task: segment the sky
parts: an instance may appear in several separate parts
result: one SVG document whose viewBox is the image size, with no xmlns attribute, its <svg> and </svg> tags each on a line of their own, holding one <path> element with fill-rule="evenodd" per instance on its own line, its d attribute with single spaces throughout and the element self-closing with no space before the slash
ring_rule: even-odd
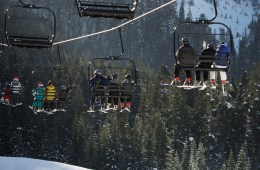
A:
<svg viewBox="0 0 260 170">
<path fill-rule="evenodd" d="M 90 170 L 85 168 L 84 168 L 66 164 L 62 163 L 55 162 L 42 160 L 37 159 L 14 157 L 0 157 L 0 170 Z"/>
</svg>

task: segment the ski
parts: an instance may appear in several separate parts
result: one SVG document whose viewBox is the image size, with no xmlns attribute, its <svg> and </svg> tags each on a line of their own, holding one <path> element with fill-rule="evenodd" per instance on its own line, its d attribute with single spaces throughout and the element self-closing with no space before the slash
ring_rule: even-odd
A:
<svg viewBox="0 0 260 170">
<path fill-rule="evenodd" d="M 203 86 L 198 90 L 202 90 L 201 91 L 206 89 L 208 86 L 205 85 Z"/>
<path fill-rule="evenodd" d="M 179 88 L 182 88 L 186 90 L 189 90 L 198 88 L 202 88 L 204 86 L 192 86 L 184 85 Z"/>
<path fill-rule="evenodd" d="M 94 113 L 96 112 L 92 109 L 88 110 L 87 109 L 87 113 Z"/>
<path fill-rule="evenodd" d="M 121 109 L 120 112 L 126 112 L 124 111 L 129 112 L 130 112 L 132 111 L 128 108 L 123 108 L 125 109 Z"/>
</svg>

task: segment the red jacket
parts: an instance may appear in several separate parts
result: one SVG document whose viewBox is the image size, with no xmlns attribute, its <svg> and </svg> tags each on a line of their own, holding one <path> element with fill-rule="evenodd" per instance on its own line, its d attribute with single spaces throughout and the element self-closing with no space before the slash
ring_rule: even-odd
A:
<svg viewBox="0 0 260 170">
<path fill-rule="evenodd" d="M 4 95 L 3 96 L 4 100 L 9 99 L 10 99 L 10 95 L 12 92 L 10 88 L 5 88 L 4 91 Z"/>
</svg>

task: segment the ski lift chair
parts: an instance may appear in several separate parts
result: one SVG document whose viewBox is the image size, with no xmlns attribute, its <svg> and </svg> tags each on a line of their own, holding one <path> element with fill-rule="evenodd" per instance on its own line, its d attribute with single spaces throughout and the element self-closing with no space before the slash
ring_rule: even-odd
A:
<svg viewBox="0 0 260 170">
<path fill-rule="evenodd" d="M 205 20 L 194 21 L 179 23 L 174 29 L 174 54 L 176 54 L 177 50 L 181 45 L 180 43 L 182 38 L 185 37 L 189 37 L 191 46 L 195 49 L 196 54 L 193 56 L 185 56 L 181 59 L 180 60 L 182 61 L 177 61 L 176 55 L 175 58 L 177 64 L 177 62 L 184 63 L 192 63 L 194 64 L 188 66 L 180 64 L 181 68 L 184 70 L 197 70 L 201 71 L 205 70 L 212 71 L 228 71 L 229 67 L 230 59 L 228 56 L 202 55 L 201 54 L 202 49 L 201 48 L 204 40 L 211 42 L 214 41 L 214 37 L 221 37 L 226 40 L 229 44 L 228 45 L 231 49 L 231 53 L 234 54 L 233 42 L 233 38 L 231 30 L 225 24 L 218 22 L 213 22 Z M 198 30 L 198 31 L 202 30 L 198 27 L 205 27 L 210 25 L 217 25 L 218 27 L 223 26 L 226 28 L 226 33 L 214 33 L 196 32 L 197 30 L 195 29 L 190 29 L 193 28 L 198 28 Z M 226 62 L 227 67 L 225 68 L 214 68 L 216 67 L 204 68 L 199 67 L 197 66 L 201 63 L 209 63 L 210 65 L 219 60 Z M 186 30 L 193 30 L 188 32 L 183 32 L 184 28 L 186 28 Z M 217 46 L 218 42 L 216 42 Z"/>
<path fill-rule="evenodd" d="M 90 95 L 91 107 L 95 108 L 97 104 L 102 106 L 102 107 L 106 108 L 109 100 L 113 101 L 116 98 L 119 102 L 120 98 L 133 98 L 135 93 L 135 87 L 137 83 L 137 73 L 134 61 L 129 59 L 116 56 L 111 56 L 107 58 L 98 58 L 94 59 L 89 63 L 88 72 L 88 80 L 89 82 L 94 74 L 95 70 L 100 70 L 102 73 L 102 75 L 107 77 L 113 74 L 113 73 L 117 73 L 119 76 L 119 83 L 117 84 L 101 84 L 97 83 L 90 87 Z M 126 74 L 130 74 L 133 78 L 133 83 L 131 87 L 125 88 L 121 83 Z M 118 105 L 118 103 L 112 103 L 112 105 Z"/>
<path fill-rule="evenodd" d="M 5 15 L 5 34 L 8 46 L 13 46 L 31 48 L 50 48 L 54 42 L 56 31 L 56 17 L 53 11 L 46 7 L 38 7 L 34 5 L 28 4 L 24 4 L 20 5 L 15 5 L 7 9 Z"/>
<path fill-rule="evenodd" d="M 136 0 L 132 0 L 132 3 L 120 3 L 98 2 L 82 0 L 75 0 L 78 10 L 80 16 L 83 17 L 83 16 L 98 17 L 112 18 L 121 19 L 133 19 L 135 15 L 135 12 L 137 7 L 138 1 Z"/>
<path fill-rule="evenodd" d="M 54 100 L 46 100 L 46 95 L 44 100 L 38 100 L 35 102 L 42 102 L 44 105 L 44 109 L 46 110 L 50 110 L 50 111 L 55 109 L 60 110 L 64 110 L 65 107 L 69 104 L 71 97 L 70 98 L 72 87 L 72 82 L 71 75 L 69 71 L 64 71 L 62 68 L 58 67 L 50 67 L 48 68 L 35 71 L 32 72 L 32 84 L 38 84 L 39 82 L 44 83 L 45 83 L 45 87 L 48 87 L 46 83 L 50 80 L 51 80 L 55 87 L 55 92 L 48 94 L 54 96 Z M 67 91 L 66 95 L 68 96 L 64 96 L 62 93 L 61 95 L 63 89 Z M 62 88 L 66 85 L 66 89 Z"/>
<path fill-rule="evenodd" d="M 133 98 L 133 97 L 135 93 L 135 87 L 137 83 L 137 72 L 136 67 L 134 61 L 127 58 L 123 58 L 124 49 L 121 32 L 121 28 L 119 28 L 120 41 L 121 47 L 121 52 L 119 55 L 115 56 L 110 56 L 106 58 L 100 58 L 92 59 L 89 64 L 88 69 L 88 80 L 90 83 L 92 76 L 93 76 L 95 71 L 97 70 L 101 71 L 102 75 L 106 75 L 108 77 L 116 72 L 121 78 L 118 79 L 120 83 L 118 84 L 114 84 L 108 83 L 104 84 L 100 83 L 94 83 L 90 86 L 90 93 L 91 109 L 96 110 L 101 106 L 102 108 L 102 106 L 106 108 L 108 100 L 112 100 L 115 98 L 119 99 L 122 98 Z M 133 85 L 131 88 L 127 88 L 127 89 L 123 86 L 121 84 L 122 80 L 123 82 L 122 75 L 126 76 L 124 75 L 128 74 L 132 75 L 133 79 Z M 112 103 L 113 104 L 117 105 L 118 104 Z"/>
<path fill-rule="evenodd" d="M 223 23 L 219 22 L 214 22 L 218 14 L 217 9 L 217 5 L 216 0 L 213 0 L 215 16 L 211 19 L 199 19 L 196 21 L 190 21 L 182 22 L 175 27 L 173 32 L 174 46 L 173 48 L 174 50 L 175 59 L 176 63 L 178 62 L 175 53 L 176 55 L 177 48 L 180 47 L 180 39 L 184 37 L 185 36 L 190 38 L 194 37 L 192 38 L 196 37 L 193 42 L 192 47 L 196 45 L 202 44 L 202 42 L 208 40 L 209 42 L 213 42 L 213 40 L 217 38 L 215 37 L 217 36 L 222 38 L 221 41 L 225 40 L 229 45 L 231 49 L 231 54 L 235 55 L 234 54 L 234 49 L 233 36 L 231 30 L 228 26 Z M 180 65 L 180 67 L 184 70 L 198 70 L 219 71 L 228 71 L 229 69 L 230 63 L 230 59 L 226 56 L 219 56 L 201 55 L 198 51 L 202 51 L 197 47 L 197 53 L 192 57 L 191 58 L 187 57 L 189 61 L 195 63 L 191 66 L 188 66 L 188 67 Z M 199 63 L 203 62 L 206 63 L 213 63 L 217 61 L 218 60 L 222 60 L 227 62 L 227 67 L 225 68 L 217 68 L 213 67 L 209 68 L 204 68 L 198 67 Z M 207 27 L 210 26 L 217 26 L 218 28 L 223 27 L 221 32 L 219 34 L 205 33 L 205 29 L 201 29 L 200 27 Z M 183 29 L 184 31 L 183 26 L 186 26 L 186 30 L 190 31 L 186 33 L 181 32 Z M 225 29 L 227 33 L 223 33 L 223 29 Z M 196 36 L 193 35 L 198 35 Z M 216 43 L 217 44 L 220 42 Z"/>
</svg>

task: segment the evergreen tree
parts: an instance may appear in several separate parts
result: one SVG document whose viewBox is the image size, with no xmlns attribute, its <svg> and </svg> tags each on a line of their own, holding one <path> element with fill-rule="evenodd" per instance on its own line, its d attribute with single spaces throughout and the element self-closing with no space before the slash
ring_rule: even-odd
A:
<svg viewBox="0 0 260 170">
<path fill-rule="evenodd" d="M 250 159 L 249 161 L 248 156 L 245 145 L 243 145 L 240 150 L 237 160 L 235 167 L 236 170 L 250 170 L 251 168 Z"/>
<path fill-rule="evenodd" d="M 228 170 L 234 170 L 235 168 L 235 162 L 232 150 L 231 150 L 228 157 L 226 168 Z"/>
<path fill-rule="evenodd" d="M 184 149 L 183 147 L 182 157 L 181 161 L 182 169 L 189 169 L 189 165 L 190 153 L 190 145 L 188 140 L 187 139 L 184 143 Z"/>
<path fill-rule="evenodd" d="M 199 142 L 199 145 L 197 150 L 196 151 L 196 167 L 199 169 L 207 169 L 206 162 L 205 154 L 205 150 L 202 142 Z"/>
<path fill-rule="evenodd" d="M 188 5 L 190 6 L 194 6 L 194 0 L 188 0 Z"/>
<path fill-rule="evenodd" d="M 167 165 L 167 154 L 169 149 L 168 146 L 169 144 L 165 127 L 164 128 L 164 124 L 159 118 L 156 122 L 157 126 L 155 130 L 155 144 L 154 148 L 157 164 L 158 169 L 166 169 Z"/>
<path fill-rule="evenodd" d="M 196 146 L 196 142 L 195 141 L 191 141 L 190 155 L 189 160 L 189 168 L 187 169 L 198 169 L 197 164 L 196 149 L 197 149 Z"/>
<path fill-rule="evenodd" d="M 182 0 L 180 5 L 179 12 L 179 22 L 181 22 L 185 21 L 185 9 L 184 11 L 185 2 L 186 1 Z"/>
<path fill-rule="evenodd" d="M 167 170 L 171 170 L 174 169 L 174 168 L 176 164 L 175 160 L 173 159 L 175 159 L 174 156 L 174 151 L 170 148 L 171 149 L 167 152 L 166 159 L 166 168 Z"/>
<path fill-rule="evenodd" d="M 174 164 L 173 169 L 176 170 L 182 170 L 183 169 L 182 166 L 180 159 L 177 153 L 174 158 Z"/>
</svg>

